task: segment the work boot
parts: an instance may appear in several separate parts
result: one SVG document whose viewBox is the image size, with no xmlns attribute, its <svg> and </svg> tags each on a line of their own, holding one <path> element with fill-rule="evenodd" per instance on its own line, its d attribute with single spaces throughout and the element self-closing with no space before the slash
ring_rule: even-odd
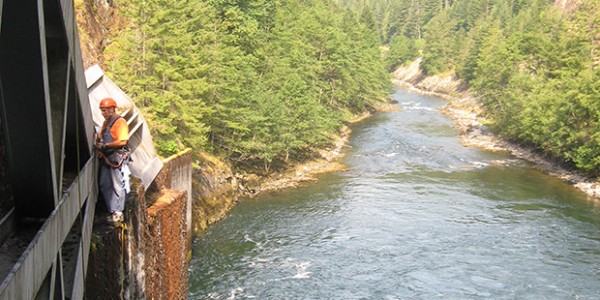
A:
<svg viewBox="0 0 600 300">
<path fill-rule="evenodd" d="M 107 220 L 109 223 L 113 223 L 122 222 L 124 221 L 124 216 L 122 212 L 113 212 L 113 213 L 109 215 Z"/>
</svg>

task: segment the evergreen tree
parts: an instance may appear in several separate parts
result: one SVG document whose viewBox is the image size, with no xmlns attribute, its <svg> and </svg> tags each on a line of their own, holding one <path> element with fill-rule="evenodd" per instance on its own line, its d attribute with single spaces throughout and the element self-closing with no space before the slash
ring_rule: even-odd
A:
<svg viewBox="0 0 600 300">
<path fill-rule="evenodd" d="M 143 109 L 148 117 L 160 154 L 167 155 L 184 147 L 210 150 L 242 168 L 259 168 L 267 171 L 284 166 L 290 161 L 305 159 L 332 141 L 332 136 L 352 113 L 361 113 L 386 97 L 389 92 L 389 79 L 383 65 L 379 48 L 378 27 L 370 7 L 363 5 L 361 14 L 354 14 L 332 1 L 312 0 L 269 1 L 263 0 L 208 0 L 202 1 L 149 0 L 141 2 L 131 1 L 122 3 L 122 8 L 131 21 L 130 26 L 116 36 L 107 50 L 107 65 L 111 75 Z"/>
<path fill-rule="evenodd" d="M 389 49 L 385 56 L 385 60 L 386 68 L 390 71 L 392 71 L 402 64 L 408 63 L 417 58 L 419 51 L 415 46 L 415 42 L 402 34 L 398 34 L 391 38 L 389 45 Z"/>
<path fill-rule="evenodd" d="M 427 25 L 424 37 L 427 41 L 425 46 L 422 64 L 421 66 L 426 74 L 436 74 L 447 71 L 454 68 L 451 62 L 452 54 L 453 35 L 455 24 L 453 20 L 451 20 L 446 12 L 442 12 L 434 17 Z"/>
</svg>

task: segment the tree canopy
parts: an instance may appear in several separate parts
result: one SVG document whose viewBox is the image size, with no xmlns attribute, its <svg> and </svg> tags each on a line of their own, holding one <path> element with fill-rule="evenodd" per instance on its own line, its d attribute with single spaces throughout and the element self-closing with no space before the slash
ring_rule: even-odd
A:
<svg viewBox="0 0 600 300">
<path fill-rule="evenodd" d="M 331 143 L 331 137 L 350 116 L 370 109 L 389 95 L 390 83 L 388 72 L 400 65 L 422 56 L 421 68 L 427 74 L 453 74 L 463 80 L 479 97 L 495 131 L 509 139 L 520 142 L 594 175 L 600 175 L 600 70 L 600 4 L 594 0 L 567 1 L 568 10 L 549 0 L 191 0 L 126 0 L 119 5 L 129 21 L 127 28 L 114 36 L 106 51 L 108 73 L 131 95 L 147 114 L 161 154 L 166 155 L 185 147 L 204 149 L 225 158 L 236 166 L 270 169 L 283 165 L 290 159 L 301 160 L 314 154 L 315 150 Z"/>
<path fill-rule="evenodd" d="M 505 138 L 522 143 L 595 176 L 600 175 L 600 46 L 600 3 L 593 0 L 567 1 L 569 10 L 558 6 L 559 2 L 544 0 L 474 0 L 436 1 L 437 6 L 429 5 L 427 1 L 405 0 L 396 2 L 381 0 L 373 0 L 371 5 L 377 13 L 378 29 L 384 41 L 389 40 L 386 67 L 392 68 L 418 56 L 424 57 L 420 68 L 427 74 L 437 74 L 450 72 L 469 84 L 484 105 L 493 129 Z M 395 15 L 378 8 L 382 5 L 396 11 Z M 414 23 L 413 15 L 419 11 L 422 21 Z M 411 5 L 426 9 L 400 10 Z M 393 25 L 402 23 L 405 27 Z"/>
<path fill-rule="evenodd" d="M 238 167 L 271 169 L 285 164 L 289 159 L 300 160 L 314 155 L 315 150 L 329 145 L 342 124 L 352 116 L 370 109 L 379 102 L 386 100 L 390 87 L 390 80 L 382 60 L 377 29 L 369 14 L 359 14 L 336 1 L 318 0 L 157 0 L 129 1 L 121 3 L 121 10 L 130 22 L 128 28 L 116 34 L 106 51 L 108 73 L 132 96 L 147 115 L 160 153 L 165 156 L 184 147 L 207 150 L 226 159 Z"/>
</svg>

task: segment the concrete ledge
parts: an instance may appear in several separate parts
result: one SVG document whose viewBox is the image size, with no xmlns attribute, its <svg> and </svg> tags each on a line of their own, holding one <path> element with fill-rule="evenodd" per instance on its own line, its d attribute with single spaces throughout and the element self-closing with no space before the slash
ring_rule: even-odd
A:
<svg viewBox="0 0 600 300">
<path fill-rule="evenodd" d="M 187 191 L 165 189 L 161 192 L 161 197 L 148 209 L 147 218 L 147 237 L 148 241 L 146 251 L 146 275 L 147 297 L 151 299 L 187 299 L 187 272 L 188 268 L 187 259 L 187 240 L 188 232 L 186 228 L 185 219 L 187 200 Z"/>
</svg>

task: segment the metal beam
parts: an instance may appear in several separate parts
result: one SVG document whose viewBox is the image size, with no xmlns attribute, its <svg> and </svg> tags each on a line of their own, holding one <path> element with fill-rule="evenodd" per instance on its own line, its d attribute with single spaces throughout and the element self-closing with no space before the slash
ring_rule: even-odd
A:
<svg viewBox="0 0 600 300">
<path fill-rule="evenodd" d="M 94 204 L 97 194 L 95 159 L 90 159 L 86 164 L 77 178 L 67 191 L 62 199 L 23 254 L 8 276 L 0 286 L 0 300 L 21 299 L 33 299 L 44 280 L 48 270 L 50 270 L 65 238 L 78 215 L 83 203 L 80 199 L 92 199 Z"/>
<path fill-rule="evenodd" d="M 2 97 L 4 130 L 10 178 L 18 216 L 44 218 L 48 216 L 54 207 L 54 185 L 51 165 L 46 112 L 43 69 L 42 52 L 40 42 L 38 11 L 36 1 L 3 1 L 2 30 L 0 36 L 0 70 L 2 81 Z"/>
<path fill-rule="evenodd" d="M 95 196 L 98 190 L 96 186 L 92 188 L 94 197 L 87 199 L 86 209 L 83 220 L 82 230 L 82 234 L 80 242 L 81 249 L 77 257 L 78 260 L 76 264 L 77 268 L 75 272 L 72 292 L 70 296 L 71 299 L 83 299 L 85 283 L 86 272 L 88 269 L 88 262 L 91 240 L 92 230 L 95 213 Z M 92 161 L 97 162 L 97 159 Z"/>
<path fill-rule="evenodd" d="M 92 152 L 94 128 L 81 57 L 72 0 L 0 0 L 0 100 L 2 129 L 4 135 L 16 207 L 7 220 L 25 217 L 44 218 L 44 223 L 8 275 L 0 284 L 0 299 L 33 299 L 37 296 L 46 299 L 83 299 L 84 287 L 97 194 L 97 161 Z M 75 265 L 67 263 L 73 244 L 64 242 L 69 233 L 82 236 L 75 247 L 73 258 Z M 62 191 L 65 172 L 79 173 L 66 191 Z M 6 225 L 13 222 L 1 221 Z"/>
<path fill-rule="evenodd" d="M 52 185 L 52 190 L 54 205 L 58 204 L 59 198 L 59 182 L 60 174 L 58 174 L 59 164 L 56 159 L 62 155 L 61 149 L 57 149 L 54 129 L 52 100 L 50 96 L 50 80 L 48 72 L 48 51 L 47 47 L 45 9 L 43 0 L 37 0 L 37 12 L 39 28 L 39 39 L 41 60 L 42 86 L 43 86 L 42 93 L 45 105 L 46 124 L 47 134 L 50 165 L 50 173 Z"/>
</svg>

